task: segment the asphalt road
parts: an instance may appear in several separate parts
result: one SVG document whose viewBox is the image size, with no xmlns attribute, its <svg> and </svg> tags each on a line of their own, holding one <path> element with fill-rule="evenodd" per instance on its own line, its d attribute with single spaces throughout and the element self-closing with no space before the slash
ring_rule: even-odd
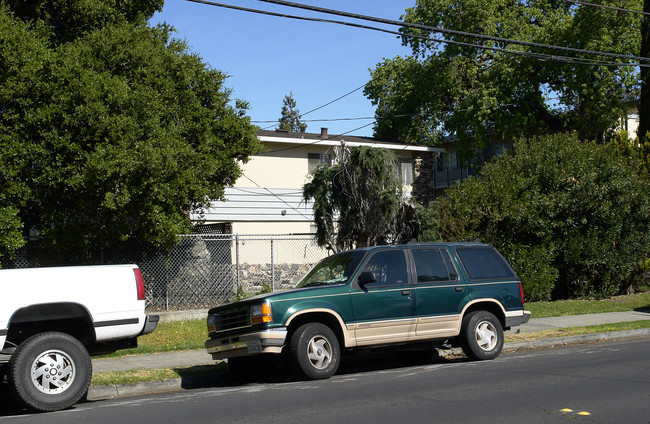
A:
<svg viewBox="0 0 650 424">
<path fill-rule="evenodd" d="M 612 342 L 502 355 L 494 361 L 478 362 L 439 359 L 423 366 L 391 366 L 388 357 L 379 358 L 379 366 L 367 365 L 370 358 L 363 355 L 347 360 L 341 372 L 329 380 L 315 381 L 292 381 L 279 374 L 272 375 L 262 382 L 237 384 L 223 377 L 210 387 L 141 397 L 82 403 L 69 410 L 51 414 L 25 414 L 0 406 L 0 423 L 121 423 L 266 423 L 428 423 L 546 423 L 578 421 L 593 423 L 650 423 L 650 339 L 622 342 Z"/>
</svg>

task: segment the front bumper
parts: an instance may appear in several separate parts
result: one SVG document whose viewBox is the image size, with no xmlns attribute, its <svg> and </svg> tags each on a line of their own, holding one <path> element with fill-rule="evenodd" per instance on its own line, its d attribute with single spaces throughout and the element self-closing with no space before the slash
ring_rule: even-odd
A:
<svg viewBox="0 0 650 424">
<path fill-rule="evenodd" d="M 216 337 L 206 341 L 205 346 L 208 352 L 215 361 L 237 356 L 247 356 L 265 353 L 280 354 L 287 338 L 287 332 L 286 328 L 267 330 L 225 337 Z"/>
</svg>

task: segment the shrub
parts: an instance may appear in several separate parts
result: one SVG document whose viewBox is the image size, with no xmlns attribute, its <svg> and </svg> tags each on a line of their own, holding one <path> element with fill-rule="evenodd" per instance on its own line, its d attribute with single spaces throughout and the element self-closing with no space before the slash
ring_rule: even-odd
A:
<svg viewBox="0 0 650 424">
<path fill-rule="evenodd" d="M 605 297 L 621 292 L 640 271 L 639 265 L 650 251 L 650 184 L 638 156 L 625 154 L 614 147 L 579 142 L 573 135 L 555 135 L 523 140 L 515 143 L 513 150 L 487 164 L 478 178 L 472 178 L 449 190 L 447 197 L 432 202 L 422 215 L 422 232 L 428 240 L 457 240 L 477 238 L 495 245 L 501 250 L 521 277 L 529 300 L 547 300 L 549 296 L 556 298 L 581 297 Z"/>
</svg>

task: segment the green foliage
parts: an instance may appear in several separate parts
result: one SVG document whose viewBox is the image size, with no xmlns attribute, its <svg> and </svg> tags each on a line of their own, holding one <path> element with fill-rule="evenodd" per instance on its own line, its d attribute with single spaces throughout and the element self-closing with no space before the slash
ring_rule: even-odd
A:
<svg viewBox="0 0 650 424">
<path fill-rule="evenodd" d="M 364 91 L 376 107 L 375 136 L 413 142 L 436 141 L 443 135 L 454 136 L 464 152 L 472 152 L 475 148 L 524 136 L 571 131 L 576 131 L 582 139 L 604 140 L 624 110 L 624 101 L 633 93 L 638 93 L 639 71 L 633 67 L 578 65 L 540 59 L 538 55 L 570 55 L 566 53 L 449 34 L 431 34 L 424 30 L 405 28 L 402 33 L 489 47 L 520 53 L 516 54 L 405 37 L 402 42 L 412 48 L 413 56 L 383 60 L 371 73 L 372 77 Z M 639 55 L 641 18 L 601 8 L 578 6 L 572 3 L 543 0 L 417 0 L 416 5 L 406 10 L 404 21 L 419 24 L 529 42 L 632 55 Z M 641 0 L 633 0 L 625 6 L 641 10 Z M 604 4 L 617 5 L 612 0 L 606 0 Z"/>
<path fill-rule="evenodd" d="M 422 216 L 423 233 L 430 240 L 457 240 L 478 238 L 497 246 L 521 276 L 527 296 L 532 300 L 548 300 L 550 295 L 556 298 L 610 296 L 625 289 L 639 271 L 640 262 L 650 254 L 650 183 L 637 156 L 627 156 L 615 147 L 581 143 L 574 136 L 558 135 L 519 140 L 513 150 L 486 165 L 480 177 L 471 179 L 448 191 L 448 196 L 432 203 Z"/>
<path fill-rule="evenodd" d="M 38 25 L 54 45 L 74 40 L 92 31 L 116 24 L 131 23 L 143 24 L 152 17 L 154 13 L 162 10 L 164 0 L 3 0 L 16 16 L 31 24 Z"/>
<path fill-rule="evenodd" d="M 304 185 L 303 194 L 306 201 L 313 200 L 318 243 L 337 251 L 357 247 L 386 243 L 396 239 L 411 237 L 412 228 L 409 224 L 414 220 L 409 218 L 411 207 L 402 203 L 402 184 L 396 171 L 396 159 L 393 153 L 387 150 L 363 147 L 349 149 L 343 148 L 336 165 L 330 167 L 320 166 L 313 172 L 311 181 Z"/>
<path fill-rule="evenodd" d="M 292 132 L 305 132 L 308 125 L 300 121 L 301 116 L 299 111 L 296 107 L 296 102 L 291 93 L 283 98 L 283 106 L 281 112 L 282 116 L 279 120 L 279 129 Z"/>
<path fill-rule="evenodd" d="M 254 128 L 241 111 L 230 106 L 230 90 L 224 88 L 225 75 L 203 63 L 199 57 L 187 51 L 185 43 L 170 38 L 170 29 L 166 27 L 149 28 L 144 22 L 160 2 L 146 1 L 106 2 L 81 0 L 68 2 L 44 1 L 34 14 L 21 14 L 29 23 L 22 23 L 0 2 L 0 59 L 3 65 L 0 71 L 0 144 L 3 152 L 0 162 L 0 211 L 18 211 L 11 224 L 13 235 L 36 230 L 54 263 L 97 263 L 110 252 L 119 252 L 136 245 L 142 255 L 171 246 L 177 235 L 190 229 L 189 211 L 205 208 L 211 199 L 221 199 L 225 186 L 232 185 L 240 174 L 239 164 L 260 149 Z M 82 25 L 66 36 L 51 37 L 56 28 L 65 11 L 87 7 L 97 11 L 96 25 Z M 6 244 L 2 249 L 9 254 L 16 248 Z M 26 3 L 14 2 L 21 12 Z M 101 18 L 105 11 L 116 18 Z"/>
</svg>

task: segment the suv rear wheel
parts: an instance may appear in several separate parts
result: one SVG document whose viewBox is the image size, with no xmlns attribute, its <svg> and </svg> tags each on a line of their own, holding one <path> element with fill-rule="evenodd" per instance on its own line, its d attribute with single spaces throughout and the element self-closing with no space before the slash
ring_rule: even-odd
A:
<svg viewBox="0 0 650 424">
<path fill-rule="evenodd" d="M 464 317 L 460 336 L 461 346 L 464 352 L 470 359 L 477 360 L 487 360 L 496 358 L 500 353 L 503 347 L 504 339 L 503 330 L 500 321 L 489 311 L 477 311 L 471 312 Z"/>
<path fill-rule="evenodd" d="M 310 379 L 325 379 L 334 375 L 338 368 L 340 361 L 340 350 L 338 340 L 330 328 L 323 324 L 317 323 L 308 323 L 298 328 L 293 335 L 290 341 L 290 346 L 291 362 L 294 369 L 300 376 Z"/>
</svg>

